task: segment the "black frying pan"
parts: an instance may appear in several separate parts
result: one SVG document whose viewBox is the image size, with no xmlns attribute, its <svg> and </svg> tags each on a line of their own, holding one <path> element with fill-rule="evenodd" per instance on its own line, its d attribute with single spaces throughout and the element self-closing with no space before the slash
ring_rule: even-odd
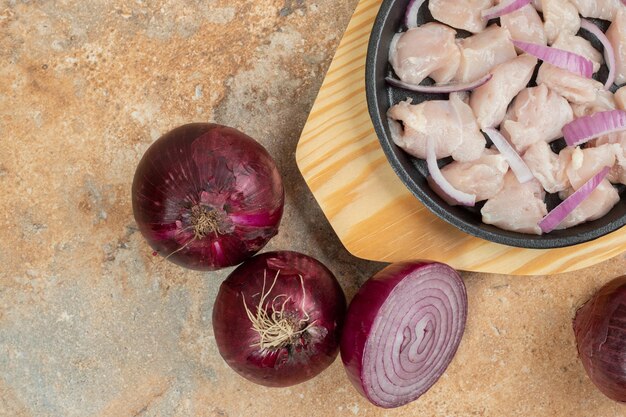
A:
<svg viewBox="0 0 626 417">
<path fill-rule="evenodd" d="M 559 230 L 540 236 L 507 231 L 482 223 L 480 212 L 482 203 L 472 208 L 450 206 L 431 190 L 426 181 L 427 170 L 425 161 L 411 157 L 392 142 L 385 112 L 393 105 L 411 96 L 414 104 L 433 99 L 447 99 L 447 94 L 428 94 L 411 92 L 386 85 L 384 78 L 390 75 L 395 76 L 388 61 L 388 51 L 393 35 L 397 32 L 405 29 L 403 25 L 405 10 L 410 0 L 384 0 L 376 19 L 369 42 L 366 65 L 366 89 L 369 112 L 382 147 L 393 169 L 410 191 L 428 208 L 439 217 L 463 231 L 480 238 L 511 246 L 542 249 L 570 246 L 592 240 L 618 229 L 626 223 L 626 203 L 623 199 L 606 215 L 600 219 L 563 230 Z M 418 15 L 418 24 L 434 21 L 425 2 Z M 552 209 L 560 201 L 556 195 L 547 195 L 548 210 Z M 586 37 L 597 48 L 601 50 L 599 42 L 581 31 L 580 35 Z M 598 73 L 598 79 L 605 80 L 607 73 L 606 65 Z M 553 143 L 553 147 L 558 148 L 563 146 L 562 140 Z M 606 22 L 598 21 L 603 30 L 607 28 Z M 469 36 L 468 32 L 458 31 L 461 37 Z M 440 160 L 440 166 L 446 165 L 450 160 Z M 622 196 L 625 187 L 621 186 L 618 190 Z"/>
</svg>

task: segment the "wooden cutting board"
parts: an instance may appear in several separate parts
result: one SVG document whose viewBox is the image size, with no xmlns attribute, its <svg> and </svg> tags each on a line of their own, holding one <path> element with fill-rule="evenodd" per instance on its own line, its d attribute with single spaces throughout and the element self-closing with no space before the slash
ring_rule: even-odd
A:
<svg viewBox="0 0 626 417">
<path fill-rule="evenodd" d="M 299 169 L 333 228 L 344 245 L 355 256 L 371 260 L 391 262 L 413 259 L 426 259 L 444 262 L 460 270 L 525 275 L 552 274 L 585 268 L 626 251 L 626 227 L 591 242 L 566 248 L 543 250 L 524 249 L 506 246 L 479 239 L 464 233 L 435 216 L 412 195 L 392 170 L 380 146 L 368 113 L 365 90 L 365 61 L 369 37 L 381 0 L 361 0 L 358 5 L 332 62 L 297 146 L 296 158 Z"/>
</svg>

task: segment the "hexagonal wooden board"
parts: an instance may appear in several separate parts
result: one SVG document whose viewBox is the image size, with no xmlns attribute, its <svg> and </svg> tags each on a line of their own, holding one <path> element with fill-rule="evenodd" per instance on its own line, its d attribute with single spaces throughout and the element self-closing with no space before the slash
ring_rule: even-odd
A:
<svg viewBox="0 0 626 417">
<path fill-rule="evenodd" d="M 360 0 L 327 74 L 299 141 L 296 153 L 297 165 L 326 216 L 345 247 L 355 256 L 372 260 L 390 262 L 412 259 L 428 259 L 443 262 L 461 270 L 524 275 L 551 274 L 575 270 L 593 265 L 626 251 L 626 227 L 591 242 L 566 248 L 543 250 L 533 250 L 505 246 L 480 239 L 464 233 L 435 216 L 413 196 L 394 173 L 380 146 L 368 113 L 365 90 L 365 61 L 369 37 L 381 0 Z"/>
</svg>

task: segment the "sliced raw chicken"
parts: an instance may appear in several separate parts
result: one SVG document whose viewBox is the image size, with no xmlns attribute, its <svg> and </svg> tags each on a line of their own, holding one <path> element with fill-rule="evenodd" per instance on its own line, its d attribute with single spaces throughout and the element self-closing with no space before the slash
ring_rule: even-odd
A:
<svg viewBox="0 0 626 417">
<path fill-rule="evenodd" d="M 614 95 L 614 99 L 616 104 L 619 109 L 626 110 L 626 86 L 624 86 L 617 90 Z"/>
<path fill-rule="evenodd" d="M 541 3 L 543 12 L 544 28 L 548 41 L 550 45 L 554 42 L 561 33 L 566 33 L 574 36 L 579 30 L 581 21 L 576 7 L 567 0 L 542 0 Z M 592 0 L 583 0 L 587 2 Z"/>
<path fill-rule="evenodd" d="M 462 160 L 476 159 L 480 156 L 485 145 L 485 140 L 479 130 L 468 106 L 459 99 L 446 100 L 434 100 L 426 101 L 417 105 L 411 105 L 411 98 L 391 107 L 388 112 L 389 124 L 393 141 L 408 153 L 422 159 L 426 159 L 426 144 L 429 137 L 434 138 L 436 145 L 435 151 L 438 159 L 453 155 Z M 458 149 L 467 141 L 477 148 L 463 151 Z"/>
<path fill-rule="evenodd" d="M 474 114 L 466 99 L 467 93 L 451 93 L 449 97 L 449 101 L 459 118 L 459 122 L 461 126 L 459 133 L 461 137 L 461 143 L 451 154 L 454 160 L 463 162 L 475 160 L 481 156 L 486 145 L 485 137 L 481 133 Z"/>
<path fill-rule="evenodd" d="M 562 136 L 562 127 L 573 120 L 572 110 L 567 100 L 551 90 L 542 83 L 538 86 L 524 89 L 518 94 L 509 110 L 501 127 L 502 133 L 521 154 L 532 144 L 538 142 L 550 142 Z"/>
<path fill-rule="evenodd" d="M 538 59 L 529 55 L 522 55 L 499 65 L 492 71 L 493 77 L 485 84 L 479 87 L 473 91 L 470 97 L 470 105 L 475 115 L 481 129 L 498 126 L 504 118 L 508 107 L 510 103 L 521 90 L 525 88 L 531 78 Z"/>
<path fill-rule="evenodd" d="M 616 84 L 620 85 L 626 83 L 626 6 L 622 6 L 606 33 L 606 35 L 615 51 L 616 67 Z"/>
<path fill-rule="evenodd" d="M 540 67 L 536 81 L 538 85 L 543 83 L 548 87 L 565 98 L 572 103 L 583 104 L 592 102 L 596 100 L 598 90 L 604 89 L 603 84 L 593 79 L 588 79 L 563 69 L 556 67 L 544 62 Z"/>
<path fill-rule="evenodd" d="M 566 169 L 566 174 L 572 186 L 575 190 L 579 189 L 582 185 L 607 166 L 612 167 L 615 163 L 617 154 L 622 152 L 620 145 L 616 144 L 606 144 L 599 146 L 582 149 L 578 147 L 573 150 L 571 156 L 571 160 Z"/>
<path fill-rule="evenodd" d="M 519 183 L 512 171 L 510 171 L 505 175 L 504 182 L 504 186 L 497 195 L 487 201 L 481 210 L 483 223 L 494 225 L 502 229 L 507 230 L 530 234 L 536 234 L 540 235 L 542 232 L 537 223 L 547 214 L 547 209 L 543 200 L 545 196 L 545 192 L 539 182 L 534 179 L 523 184 Z"/>
<path fill-rule="evenodd" d="M 593 47 L 589 41 L 579 36 L 575 36 L 568 33 L 561 33 L 552 45 L 553 47 L 580 55 L 590 60 L 593 65 L 593 72 L 596 73 L 600 68 L 604 61 L 601 53 L 597 49 Z"/>
<path fill-rule="evenodd" d="M 604 179 L 593 192 L 564 219 L 557 227 L 557 229 L 564 229 L 589 221 L 595 220 L 604 216 L 619 202 L 620 198 L 619 194 L 609 181 Z M 561 196 L 564 197 L 574 192 L 570 189 L 568 193 Z"/>
<path fill-rule="evenodd" d="M 626 132 L 617 132 L 604 135 L 590 142 L 591 146 L 596 147 L 601 147 L 609 144 L 615 147 L 616 162 L 613 166 L 607 177 L 612 183 L 617 183 L 626 184 Z"/>
<path fill-rule="evenodd" d="M 410 29 L 402 34 L 397 34 L 391 44 L 389 60 L 399 78 L 406 82 L 417 84 L 421 83 L 429 75 L 439 83 L 447 83 L 453 78 L 458 68 L 461 56 L 459 48 L 455 41 L 456 31 L 444 25 L 437 23 L 428 23 L 419 27 Z"/>
<path fill-rule="evenodd" d="M 512 39 L 537 44 L 546 45 L 547 41 L 542 20 L 536 10 L 532 5 L 529 4 L 511 13 L 501 16 L 500 20 L 502 27 L 509 31 Z"/>
<path fill-rule="evenodd" d="M 545 190 L 550 193 L 556 193 L 567 189 L 570 185 L 568 178 L 565 172 L 567 164 L 570 161 L 565 156 L 561 156 L 554 153 L 548 144 L 543 141 L 539 141 L 530 146 L 523 156 L 524 160 L 536 179 L 540 182 Z"/>
<path fill-rule="evenodd" d="M 496 25 L 492 25 L 483 32 L 461 40 L 460 42 L 461 54 L 461 62 L 454 80 L 462 82 L 467 82 L 476 80 L 487 74 L 496 66 L 516 57 L 517 55 L 509 33 L 507 30 Z"/>
<path fill-rule="evenodd" d="M 605 89 L 596 91 L 596 99 L 592 102 L 581 104 L 572 104 L 572 108 L 574 112 L 574 116 L 577 118 L 590 115 L 602 111 L 612 110 L 616 108 L 616 104 L 614 96 L 609 90 L 603 90 Z"/>
<path fill-rule="evenodd" d="M 489 149 L 484 149 L 484 153 L 479 159 L 469 162 L 453 162 L 442 168 L 442 173 L 447 180 L 457 189 L 466 193 L 476 195 L 476 201 L 482 201 L 493 197 L 502 189 L 504 182 L 504 175 L 508 170 L 509 166 L 504 157 L 496 151 Z"/>
<path fill-rule="evenodd" d="M 462 29 L 474 33 L 480 32 L 486 27 L 487 21 L 481 18 L 481 12 L 493 6 L 493 0 L 429 0 L 428 7 L 432 15 L 436 20 L 458 29 Z"/>
<path fill-rule="evenodd" d="M 621 2 L 621 0 L 569 0 L 577 9 L 580 14 L 585 17 L 597 18 L 612 21 L 617 11 L 626 7 Z"/>
</svg>

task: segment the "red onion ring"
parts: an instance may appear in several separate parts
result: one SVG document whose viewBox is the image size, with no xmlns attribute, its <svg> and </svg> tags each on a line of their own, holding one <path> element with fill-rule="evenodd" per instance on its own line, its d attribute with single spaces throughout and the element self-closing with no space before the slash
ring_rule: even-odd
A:
<svg viewBox="0 0 626 417">
<path fill-rule="evenodd" d="M 412 91 L 428 93 L 446 93 L 466 91 L 472 90 L 479 87 L 487 82 L 492 78 L 493 74 L 488 74 L 477 80 L 465 83 L 442 85 L 426 86 L 413 84 L 389 77 L 385 78 L 386 82 L 393 86 Z"/>
<path fill-rule="evenodd" d="M 533 0 L 503 0 L 500 4 L 488 9 L 482 11 L 481 16 L 483 19 L 488 20 L 508 14 L 521 8 L 529 4 Z"/>
<path fill-rule="evenodd" d="M 570 146 L 578 146 L 596 137 L 625 130 L 626 130 L 626 111 L 622 110 L 609 110 L 611 111 L 598 112 L 591 115 L 578 118 L 567 124 L 562 129 L 566 143 Z"/>
<path fill-rule="evenodd" d="M 518 48 L 529 54 L 534 56 L 543 61 L 558 67 L 582 76 L 586 78 L 591 78 L 593 74 L 593 63 L 588 59 L 580 55 L 567 51 L 547 46 L 520 41 L 513 40 L 513 44 Z"/>
<path fill-rule="evenodd" d="M 429 172 L 435 187 L 431 183 L 431 188 L 439 194 L 439 192 L 445 194 L 441 197 L 451 204 L 458 204 L 473 207 L 476 201 L 476 195 L 465 193 L 455 188 L 443 175 L 438 166 L 435 149 L 435 144 L 433 138 L 428 138 L 427 143 L 427 164 Z"/>
<path fill-rule="evenodd" d="M 605 167 L 597 174 L 589 180 L 581 187 L 546 215 L 538 224 L 541 229 L 544 233 L 548 233 L 555 229 L 565 218 L 593 192 L 607 175 L 611 168 L 612 167 Z"/>
<path fill-rule="evenodd" d="M 488 135 L 494 145 L 505 158 L 518 181 L 522 184 L 531 180 L 535 177 L 534 176 L 531 171 L 521 157 L 509 143 L 501 134 L 499 131 L 494 128 L 486 128 L 482 130 Z"/>
<path fill-rule="evenodd" d="M 467 295 L 463 281 L 455 270 L 446 265 L 437 263 L 409 262 L 393 264 L 382 270 L 363 285 L 352 301 L 349 307 L 340 346 L 342 360 L 349 378 L 358 391 L 375 405 L 386 408 L 398 407 L 415 400 L 430 388 L 445 371 L 455 354 L 464 332 L 467 314 Z"/>
<path fill-rule="evenodd" d="M 612 45 L 604 33 L 594 24 L 583 18 L 581 21 L 581 27 L 596 36 L 602 44 L 604 48 L 604 56 L 609 72 L 605 85 L 605 89 L 609 88 L 613 85 L 616 75 L 616 71 L 615 52 Z"/>
<path fill-rule="evenodd" d="M 413 28 L 418 27 L 417 22 L 418 13 L 420 8 L 425 1 L 426 0 L 411 0 L 406 10 L 405 15 L 405 25 L 408 29 Z"/>
</svg>

